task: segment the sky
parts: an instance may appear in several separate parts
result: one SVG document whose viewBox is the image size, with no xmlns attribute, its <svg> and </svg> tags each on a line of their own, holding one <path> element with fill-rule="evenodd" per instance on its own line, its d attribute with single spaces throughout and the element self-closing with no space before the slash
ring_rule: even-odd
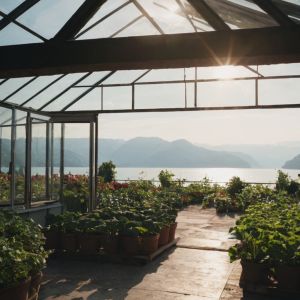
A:
<svg viewBox="0 0 300 300">
<path fill-rule="evenodd" d="M 282 110 L 266 110 L 212 111 L 169 113 L 125 114 L 103 115 L 99 117 L 100 123 L 99 136 L 107 138 L 115 138 L 128 139 L 139 136 L 160 137 L 167 140 L 186 139 L 194 143 L 215 145 L 222 144 L 261 144 L 300 140 L 300 109 L 286 109 Z M 59 29 L 66 20 L 81 4 L 83 0 L 42 0 L 17 20 L 33 29 L 47 38 L 51 38 Z M 254 80 L 248 81 L 207 83 L 198 84 L 198 104 L 205 106 L 244 105 L 254 104 Z M 184 107 L 184 85 L 168 85 L 166 86 L 140 86 L 136 88 L 137 108 L 173 107 Z M 260 104 L 300 103 L 300 79 L 289 79 L 272 81 L 264 80 L 259 83 L 259 94 Z M 158 1 L 168 7 L 170 11 L 162 10 L 156 6 L 150 1 L 140 0 L 150 13 L 154 14 L 161 10 L 160 14 L 157 20 L 167 33 L 186 32 L 190 31 L 189 24 L 184 18 L 176 16 L 176 8 L 173 0 Z M 129 6 L 123 9 L 115 16 L 97 26 L 90 32 L 79 38 L 90 38 L 107 37 L 139 14 L 136 8 Z M 131 104 L 131 87 L 127 88 L 107 88 L 104 92 L 104 109 L 123 108 L 129 108 Z M 245 76 L 255 76 L 251 71 L 241 67 L 225 67 L 223 68 L 202 68 L 198 70 L 198 76 L 204 79 L 217 77 L 221 78 Z M 13 24 L 0 32 L 0 45 L 19 43 L 39 42 L 37 38 L 31 36 Z M 300 74 L 300 64 L 287 65 L 263 66 L 258 69 L 265 75 L 277 75 Z M 127 30 L 121 32 L 118 36 L 149 34 L 158 34 L 147 20 L 141 19 Z M 182 69 L 169 71 L 163 70 L 150 72 L 143 80 L 160 80 L 183 79 L 184 74 Z M 75 80 L 79 74 L 68 76 L 61 84 L 54 85 L 52 89 L 40 95 L 40 99 L 36 99 L 29 104 L 32 108 L 39 108 L 41 99 L 45 101 L 52 98 L 58 90 Z M 48 83 L 54 77 L 43 77 L 14 96 L 13 101 L 18 104 L 30 96 L 30 92 L 39 85 Z M 84 98 L 73 107 L 78 110 L 88 107 L 99 107 L 99 101 L 100 89 L 95 89 L 88 98 Z M 134 71 L 130 73 L 119 72 L 105 82 L 109 83 L 132 81 L 141 71 Z M 48 108 L 56 110 L 63 107 L 67 101 L 79 95 L 84 89 L 78 88 L 70 91 L 61 99 Z M 125 2 L 124 0 L 107 1 L 111 5 L 105 5 L 93 18 L 86 27 L 105 15 L 109 11 Z M 0 99 L 6 97 L 15 86 L 22 85 L 25 79 L 8 82 L 0 86 Z M 86 126 L 71 126 L 67 133 L 69 137 L 80 137 L 87 136 Z M 23 1 L 20 0 L 0 0 L 0 9 L 7 13 Z M 188 107 L 193 105 L 193 85 L 186 85 Z M 187 79 L 194 77 L 193 69 L 187 69 L 186 74 Z M 232 1 L 246 4 L 247 1 L 234 0 Z M 300 0 L 294 0 L 289 2 L 300 4 Z M 212 30 L 208 26 L 204 26 L 203 30 Z M 42 131 L 35 134 L 44 135 Z M 89 84 L 94 82 L 90 79 Z"/>
</svg>

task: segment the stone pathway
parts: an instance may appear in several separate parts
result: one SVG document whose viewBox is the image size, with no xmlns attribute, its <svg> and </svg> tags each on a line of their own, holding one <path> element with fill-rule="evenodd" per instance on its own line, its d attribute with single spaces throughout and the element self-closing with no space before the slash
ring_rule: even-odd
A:
<svg viewBox="0 0 300 300">
<path fill-rule="evenodd" d="M 49 263 L 41 290 L 39 299 L 44 300 L 99 300 L 103 299 L 158 300 L 163 299 L 182 300 L 208 300 L 229 299 L 234 300 L 241 299 L 242 293 L 238 285 L 238 279 L 240 270 L 232 272 L 239 264 L 230 264 L 226 249 L 236 241 L 229 239 L 228 229 L 235 224 L 236 218 L 228 216 L 217 216 L 214 209 L 203 210 L 198 206 L 191 206 L 179 213 L 178 220 L 177 234 L 180 238 L 178 245 L 163 254 L 150 263 L 143 266 L 105 263 L 88 261 L 63 261 L 52 259 Z"/>
</svg>

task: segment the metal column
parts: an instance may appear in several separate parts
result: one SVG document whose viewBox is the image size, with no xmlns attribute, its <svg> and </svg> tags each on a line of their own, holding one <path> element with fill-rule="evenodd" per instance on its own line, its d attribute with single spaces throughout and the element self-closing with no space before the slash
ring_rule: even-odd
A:
<svg viewBox="0 0 300 300">
<path fill-rule="evenodd" d="M 11 178 L 10 185 L 10 205 L 12 209 L 14 206 L 15 199 L 16 193 L 16 183 L 15 168 L 16 148 L 16 113 L 15 109 L 12 109 L 12 118 L 11 137 L 11 159 L 10 166 L 9 166 Z"/>
<path fill-rule="evenodd" d="M 95 122 L 91 120 L 90 125 L 90 144 L 89 163 L 89 196 L 88 207 L 88 211 L 92 211 L 96 201 L 95 200 L 95 179 L 94 181 L 95 175 L 95 127 Z"/>
<path fill-rule="evenodd" d="M 31 117 L 30 113 L 27 114 L 26 123 L 26 148 L 25 169 L 25 187 L 24 192 L 25 206 L 27 209 L 30 208 L 31 202 L 31 154 L 32 134 L 32 130 Z"/>
<path fill-rule="evenodd" d="M 97 195 L 98 177 L 98 151 L 99 147 L 98 142 L 98 134 L 99 127 L 98 120 L 98 116 L 96 116 L 95 131 L 95 188 L 94 186 L 95 192 L 95 201 L 93 205 L 93 209 L 95 209 L 97 204 Z"/>
<path fill-rule="evenodd" d="M 63 199 L 64 181 L 64 141 L 65 129 L 65 125 L 63 122 L 61 125 L 61 137 L 60 154 L 60 200 L 63 204 Z"/>
<path fill-rule="evenodd" d="M 46 160 L 45 169 L 46 167 L 45 174 L 45 195 L 47 200 L 49 200 L 50 196 L 49 187 L 49 180 L 50 172 L 49 174 L 50 158 L 50 125 L 48 121 L 46 124 Z"/>
</svg>

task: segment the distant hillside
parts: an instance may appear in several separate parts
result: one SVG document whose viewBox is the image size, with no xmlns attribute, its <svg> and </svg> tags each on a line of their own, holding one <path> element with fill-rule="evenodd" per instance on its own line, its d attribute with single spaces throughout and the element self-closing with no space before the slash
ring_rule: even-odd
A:
<svg viewBox="0 0 300 300">
<path fill-rule="evenodd" d="M 178 140 L 173 142 L 169 142 L 159 138 L 145 138 L 139 137 L 128 141 L 109 139 L 103 139 L 99 140 L 99 164 L 104 161 L 112 160 L 118 167 L 235 167 L 246 168 L 253 167 L 255 163 L 254 159 L 248 155 L 241 153 L 232 153 L 228 151 L 220 151 L 212 150 L 197 146 L 185 140 Z M 86 138 L 65 139 L 65 167 L 84 167 L 88 166 L 89 154 L 89 140 Z M 42 167 L 45 163 L 45 139 L 41 138 L 35 138 L 32 142 L 32 167 Z M 24 166 L 25 162 L 25 139 L 17 139 L 17 166 Z M 2 146 L 5 154 L 2 158 L 4 166 L 9 164 L 9 140 L 3 140 Z M 59 139 L 54 139 L 54 165 L 59 166 L 60 157 L 59 144 Z"/>
<path fill-rule="evenodd" d="M 228 151 L 238 156 L 238 153 L 242 153 L 242 155 L 248 155 L 256 160 L 254 163 L 247 160 L 253 167 L 260 168 L 281 168 L 283 164 L 292 157 L 296 156 L 300 151 L 300 142 L 283 142 L 285 143 L 274 144 L 260 145 L 250 144 L 222 145 L 216 146 L 198 145 L 212 150 L 217 150 Z M 244 156 L 241 157 L 245 159 Z"/>
<path fill-rule="evenodd" d="M 284 165 L 283 166 L 284 169 L 300 169 L 300 154 L 299 154 L 290 160 L 286 161 Z"/>
</svg>

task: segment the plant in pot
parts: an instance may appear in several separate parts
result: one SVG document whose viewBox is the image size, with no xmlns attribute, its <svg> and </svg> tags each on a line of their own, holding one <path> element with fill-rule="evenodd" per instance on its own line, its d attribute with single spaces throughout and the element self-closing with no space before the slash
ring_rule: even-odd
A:
<svg viewBox="0 0 300 300">
<path fill-rule="evenodd" d="M 162 224 L 156 222 L 151 219 L 147 219 L 142 222 L 142 227 L 138 228 L 138 229 L 140 233 L 141 251 L 142 254 L 149 255 L 153 253 L 158 249 L 159 233 L 161 229 Z"/>
<path fill-rule="evenodd" d="M 44 235 L 46 240 L 45 243 L 45 248 L 49 250 L 60 250 L 61 248 L 61 239 L 62 223 L 62 219 L 60 215 L 56 216 L 56 215 L 49 214 L 46 218 L 46 225 L 43 230 Z"/>
<path fill-rule="evenodd" d="M 91 214 L 87 214 L 82 216 L 79 220 L 78 229 L 79 233 L 78 234 L 78 238 L 79 248 L 82 253 L 88 254 L 92 254 L 97 253 L 100 248 L 101 244 L 101 240 L 103 236 L 105 229 L 105 222 L 100 217 L 98 213 L 93 213 Z"/>
<path fill-rule="evenodd" d="M 14 241 L 10 241 L 0 238 L 0 300 L 28 300 L 28 294 L 31 281 L 30 274 L 31 269 L 28 260 L 28 252 L 24 250 L 22 244 L 19 242 Z"/>
<path fill-rule="evenodd" d="M 122 217 L 120 221 L 121 221 L 121 225 L 120 238 L 122 250 L 126 253 L 125 254 L 131 255 L 135 255 L 139 253 L 140 249 L 140 235 L 146 232 L 146 228 L 142 227 L 142 223 L 139 221 L 133 221 L 129 220 L 125 217 Z"/>
<path fill-rule="evenodd" d="M 45 239 L 42 233 L 41 227 L 29 219 L 24 219 L 17 215 L 7 212 L 0 212 L 0 299 L 4 300 L 9 299 L 20 300 L 27 299 L 28 295 L 37 295 L 39 288 L 42 276 L 41 270 L 44 268 L 49 252 L 44 250 Z"/>
<path fill-rule="evenodd" d="M 62 220 L 62 224 L 61 228 L 62 232 L 61 233 L 61 242 L 62 250 L 64 250 L 68 252 L 76 252 L 78 248 L 77 237 L 79 221 L 80 214 L 79 213 L 71 212 L 66 212 L 62 215 L 61 216 Z"/>
<path fill-rule="evenodd" d="M 120 225 L 119 220 L 114 217 L 115 218 L 104 220 L 104 224 L 103 231 L 104 234 L 102 242 L 103 249 L 105 253 L 115 255 L 118 251 L 118 237 L 120 229 Z"/>
</svg>

